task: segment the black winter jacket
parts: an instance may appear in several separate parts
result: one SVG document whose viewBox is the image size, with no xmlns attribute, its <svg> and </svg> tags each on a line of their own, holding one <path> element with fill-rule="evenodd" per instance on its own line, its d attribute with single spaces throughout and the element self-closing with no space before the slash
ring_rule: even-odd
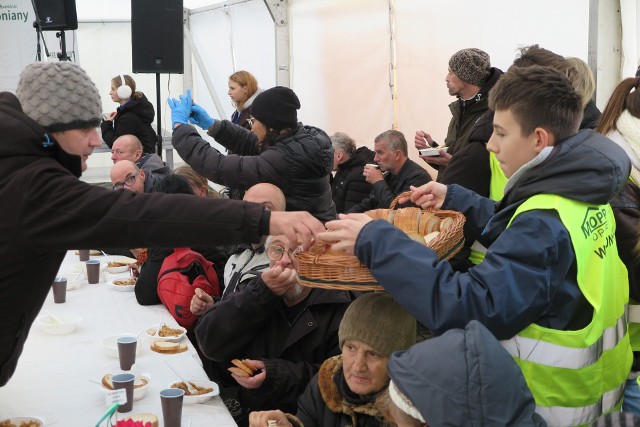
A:
<svg viewBox="0 0 640 427">
<path fill-rule="evenodd" d="M 407 159 L 397 175 L 394 175 L 389 172 L 385 174 L 384 179 L 375 183 L 369 196 L 361 202 L 350 209 L 347 213 L 358 213 L 379 208 L 389 208 L 391 203 L 396 196 L 403 192 L 408 191 L 411 185 L 416 186 L 420 186 L 432 180 L 431 177 L 425 169 L 410 159 Z M 397 207 L 416 206 L 409 202 Z"/>
<path fill-rule="evenodd" d="M 279 409 L 285 412 L 295 413 L 298 398 L 325 359 L 340 353 L 338 346 L 338 329 L 345 310 L 354 298 L 352 293 L 344 291 L 313 289 L 307 298 L 293 308 L 287 307 L 282 298 L 274 294 L 259 277 L 249 282 L 240 283 L 236 292 L 228 293 L 207 312 L 202 316 L 195 329 L 197 339 L 203 354 L 225 368 L 230 366 L 230 361 L 236 358 L 263 359 L 266 369 L 266 379 L 259 388 L 251 390 L 240 388 L 239 399 L 244 411 Z M 234 380 L 227 374 L 227 378 L 216 378 L 224 384 L 235 384 Z M 287 315 L 300 308 L 302 304 L 302 309 L 292 322 Z"/>
<path fill-rule="evenodd" d="M 377 395 L 373 395 L 362 398 L 342 392 L 344 381 L 342 365 L 342 356 L 339 355 L 326 360 L 322 365 L 316 376 L 312 379 L 304 393 L 299 399 L 296 419 L 291 423 L 300 427 L 378 427 L 387 425 L 383 422 L 383 417 L 375 402 Z"/>
<path fill-rule="evenodd" d="M 361 147 L 356 150 L 355 155 L 342 164 L 338 165 L 338 170 L 332 180 L 332 193 L 337 213 L 343 213 L 369 196 L 372 186 L 368 183 L 363 175 L 363 168 L 365 164 L 374 162 L 375 152 L 366 147 Z"/>
<path fill-rule="evenodd" d="M 0 335 L 0 386 L 6 384 L 14 371 L 31 326 L 43 304 L 67 250 L 101 247 L 163 247 L 238 243 L 246 241 L 258 242 L 269 229 L 261 229 L 261 223 L 268 223 L 269 213 L 260 205 L 237 201 L 215 200 L 186 195 L 140 194 L 130 191 L 112 191 L 80 181 L 81 159 L 62 150 L 54 139 L 45 140 L 46 131 L 23 113 L 17 98 L 12 93 L 2 92 L 0 98 L 0 198 L 8 205 L 0 211 Z"/>
<path fill-rule="evenodd" d="M 320 129 L 299 124 L 293 135 L 277 140 L 271 145 L 264 147 L 259 144 L 255 134 L 226 120 L 222 121 L 216 120 L 208 132 L 216 141 L 235 154 L 223 155 L 206 141 L 202 139 L 194 127 L 190 125 L 182 125 L 173 130 L 173 144 L 181 158 L 185 160 L 194 170 L 214 182 L 231 187 L 245 190 L 258 183 L 265 182 L 274 184 L 284 192 L 288 211 L 307 211 L 323 222 L 335 219 L 335 206 L 332 199 L 329 178 L 333 163 L 333 148 L 328 136 Z"/>
<path fill-rule="evenodd" d="M 105 143 L 111 148 L 115 140 L 122 135 L 131 134 L 139 138 L 143 146 L 144 153 L 156 153 L 157 135 L 151 125 L 155 117 L 155 111 L 153 106 L 143 94 L 138 100 L 134 96 L 126 103 L 117 108 L 117 115 L 114 121 L 103 121 L 101 125 L 102 137 Z"/>
</svg>

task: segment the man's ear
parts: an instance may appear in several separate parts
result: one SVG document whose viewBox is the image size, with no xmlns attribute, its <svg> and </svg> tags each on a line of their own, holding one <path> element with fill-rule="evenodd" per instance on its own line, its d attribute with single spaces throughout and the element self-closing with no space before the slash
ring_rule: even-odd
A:
<svg viewBox="0 0 640 427">
<path fill-rule="evenodd" d="M 133 161 L 136 162 L 142 157 L 142 150 L 136 150 L 134 156 L 135 160 Z"/>
<path fill-rule="evenodd" d="M 555 139 L 552 134 L 545 129 L 538 126 L 533 132 L 534 136 L 536 140 L 535 149 L 536 152 L 539 153 L 548 146 L 553 146 L 555 143 Z"/>
<path fill-rule="evenodd" d="M 141 177 L 144 182 L 145 177 L 146 179 L 146 174 L 144 169 L 140 168 L 139 170 L 139 174 Z"/>
</svg>

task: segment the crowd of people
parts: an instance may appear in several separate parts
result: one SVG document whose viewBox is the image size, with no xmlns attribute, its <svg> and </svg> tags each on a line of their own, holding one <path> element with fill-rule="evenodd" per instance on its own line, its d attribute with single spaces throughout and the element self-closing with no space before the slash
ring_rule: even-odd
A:
<svg viewBox="0 0 640 427">
<path fill-rule="evenodd" d="M 473 47 L 452 54 L 445 79 L 452 102 L 447 136 L 440 145 L 427 130 L 415 130 L 413 148 L 400 130 L 383 130 L 366 148 L 341 131 L 329 136 L 323 129 L 298 122 L 299 98 L 293 90 L 278 86 L 262 90 L 251 73 L 241 70 L 229 76 L 229 97 L 235 108 L 231 120 L 214 118 L 187 93 L 170 100 L 173 145 L 187 165 L 171 170 L 156 153 L 153 107 L 127 74 L 112 78 L 110 95 L 119 108 L 103 118 L 98 88 L 80 66 L 66 62 L 32 63 L 22 72 L 16 93 L 0 92 L 0 129 L 4 130 L 0 151 L 0 195 L 15 202 L 0 214 L 0 294 L 2 298 L 0 345 L 0 386 L 10 381 L 34 318 L 40 310 L 66 250 L 101 247 L 113 253 L 147 254 L 141 266 L 135 266 L 137 301 L 143 305 L 164 304 L 159 292 L 164 262 L 179 248 L 191 248 L 216 275 L 211 292 L 194 288 L 187 312 L 196 319 L 187 330 L 209 377 L 220 385 L 222 398 L 239 426 L 472 426 L 580 426 L 640 417 L 640 100 L 638 76 L 621 81 L 601 114 L 593 101 L 594 77 L 586 63 L 534 45 L 523 48 L 506 73 L 491 65 L 489 53 Z M 454 210 L 465 214 L 465 247 L 450 261 L 439 260 L 435 252 L 384 220 L 372 220 L 364 211 L 389 208 L 395 199 L 401 207 Z M 315 242 L 337 252 L 355 255 L 385 291 L 340 290 L 305 287 L 298 281 L 298 256 Z M 79 181 L 89 156 L 103 141 L 112 149 L 111 190 Z M 419 157 L 436 170 L 435 176 L 408 157 L 411 149 L 437 148 L 437 155 Z M 243 360 L 256 371 L 251 376 L 229 368 L 233 359 Z M 202 138 L 199 128 L 228 150 L 222 153 Z M 226 188 L 223 194 L 210 189 L 209 180 Z M 35 258 L 41 268 L 29 268 Z"/>
</svg>

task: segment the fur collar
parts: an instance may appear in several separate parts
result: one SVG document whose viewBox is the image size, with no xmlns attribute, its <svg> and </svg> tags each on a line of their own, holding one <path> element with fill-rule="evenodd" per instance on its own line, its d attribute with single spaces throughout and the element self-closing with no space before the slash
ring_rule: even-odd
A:
<svg viewBox="0 0 640 427">
<path fill-rule="evenodd" d="M 357 414 L 362 414 L 382 419 L 383 416 L 375 404 L 376 401 L 357 406 L 344 399 L 334 379 L 337 374 L 342 376 L 342 356 L 338 355 L 328 359 L 322 364 L 318 373 L 318 385 L 323 399 L 327 406 L 332 412 L 345 414 L 351 417 L 353 425 L 357 425 L 356 418 Z"/>
</svg>

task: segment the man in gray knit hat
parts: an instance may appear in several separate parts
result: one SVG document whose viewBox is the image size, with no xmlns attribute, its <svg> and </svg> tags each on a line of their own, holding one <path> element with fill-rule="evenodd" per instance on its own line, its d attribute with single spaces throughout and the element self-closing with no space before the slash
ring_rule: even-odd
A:
<svg viewBox="0 0 640 427">
<path fill-rule="evenodd" d="M 458 98 L 449 105 L 452 115 L 444 145 L 448 150 L 441 150 L 437 156 L 421 156 L 425 161 L 438 170 L 438 180 L 442 175 L 444 170 L 453 156 L 468 144 L 469 135 L 474 124 L 487 109 L 487 95 L 492 86 L 496 83 L 501 71 L 491 67 L 489 55 L 485 52 L 476 48 L 458 50 L 450 59 L 448 65 L 448 72 L 445 79 L 449 94 Z M 416 149 L 438 147 L 429 133 L 423 130 L 417 130 L 414 141 Z"/>
<path fill-rule="evenodd" d="M 5 385 L 14 372 L 31 326 L 43 303 L 67 250 L 97 247 L 138 247 L 159 246 L 168 247 L 259 242 L 263 234 L 284 234 L 297 247 L 299 238 L 308 246 L 312 236 L 323 229 L 322 224 L 306 212 L 269 212 L 261 205 L 246 202 L 203 198 L 185 195 L 139 194 L 129 191 L 112 191 L 82 182 L 78 178 L 87 167 L 86 161 L 101 141 L 96 129 L 100 121 L 102 106 L 97 88 L 82 68 L 70 62 L 31 63 L 22 73 L 15 95 L 8 92 L 0 92 L 0 199 L 5 203 L 0 212 L 0 374 L 0 386 Z M 113 230 L 128 230 L 114 234 Z"/>
</svg>

